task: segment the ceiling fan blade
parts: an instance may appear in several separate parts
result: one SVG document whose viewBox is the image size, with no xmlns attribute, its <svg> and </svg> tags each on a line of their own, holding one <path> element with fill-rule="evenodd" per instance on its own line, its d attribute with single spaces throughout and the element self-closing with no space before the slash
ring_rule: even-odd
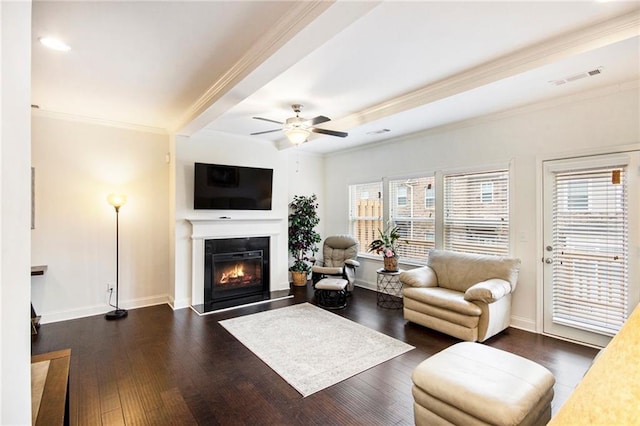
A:
<svg viewBox="0 0 640 426">
<path fill-rule="evenodd" d="M 336 131 L 318 128 L 312 128 L 311 131 L 315 133 L 325 134 L 327 135 L 340 137 L 344 137 L 348 136 L 348 133 L 339 131 Z"/>
<path fill-rule="evenodd" d="M 278 124 L 285 124 L 282 122 L 273 120 L 265 118 L 259 117 L 251 117 L 254 119 L 270 122 Z"/>
<path fill-rule="evenodd" d="M 305 124 L 309 123 L 307 124 L 310 126 L 312 126 L 326 122 L 331 120 L 331 119 L 325 116 L 319 116 L 315 117 L 306 121 Z"/>
<path fill-rule="evenodd" d="M 250 133 L 250 135 L 257 135 L 281 131 L 283 129 L 273 129 L 275 130 L 262 131 L 260 132 Z"/>
</svg>

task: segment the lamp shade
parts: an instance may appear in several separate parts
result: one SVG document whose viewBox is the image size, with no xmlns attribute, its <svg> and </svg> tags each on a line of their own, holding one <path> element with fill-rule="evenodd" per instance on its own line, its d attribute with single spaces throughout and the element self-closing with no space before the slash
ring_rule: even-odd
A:
<svg viewBox="0 0 640 426">
<path fill-rule="evenodd" d="M 285 133 L 288 139 L 292 144 L 297 145 L 304 143 L 307 139 L 311 132 L 307 129 L 299 127 L 293 127 L 293 128 L 285 130 Z"/>
<path fill-rule="evenodd" d="M 125 204 L 127 200 L 127 196 L 120 194 L 109 194 L 107 198 L 108 203 L 112 206 L 118 208 Z"/>
</svg>

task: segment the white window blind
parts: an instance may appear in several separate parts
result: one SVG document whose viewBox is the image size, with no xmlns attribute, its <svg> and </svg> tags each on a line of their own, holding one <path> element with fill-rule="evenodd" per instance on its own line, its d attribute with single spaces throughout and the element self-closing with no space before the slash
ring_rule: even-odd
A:
<svg viewBox="0 0 640 426">
<path fill-rule="evenodd" d="M 627 302 L 628 286 L 628 197 L 625 170 L 620 168 L 600 168 L 587 170 L 556 173 L 553 198 L 553 321 L 559 324 L 570 326 L 606 335 L 614 335 L 625 322 L 628 310 Z"/>
<path fill-rule="evenodd" d="M 359 251 L 366 254 L 368 246 L 371 242 L 378 237 L 378 229 L 382 228 L 383 218 L 382 182 L 367 183 L 352 185 L 349 186 L 350 205 L 349 217 L 351 233 L 359 242 Z"/>
<path fill-rule="evenodd" d="M 463 252 L 503 255 L 508 255 L 509 251 L 509 173 L 507 169 L 474 173 L 444 175 L 444 245 L 445 249 Z"/>
<path fill-rule="evenodd" d="M 407 240 L 410 244 L 399 243 L 399 255 L 403 262 L 409 261 L 420 264 L 426 264 L 428 251 L 435 246 L 435 207 L 434 198 L 426 198 L 434 195 L 435 184 L 434 175 L 414 178 L 393 180 L 389 180 L 389 192 L 390 200 L 405 199 L 405 204 L 391 202 L 390 217 L 393 224 L 399 227 L 399 232 L 403 240 Z"/>
</svg>

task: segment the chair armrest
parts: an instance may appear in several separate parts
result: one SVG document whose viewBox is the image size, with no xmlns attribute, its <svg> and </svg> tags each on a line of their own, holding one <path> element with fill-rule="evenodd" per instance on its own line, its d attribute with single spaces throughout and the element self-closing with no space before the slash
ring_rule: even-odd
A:
<svg viewBox="0 0 640 426">
<path fill-rule="evenodd" d="M 344 263 L 345 263 L 345 265 L 353 267 L 358 267 L 360 266 L 360 262 L 356 261 L 358 260 L 350 259 L 346 259 Z"/>
<path fill-rule="evenodd" d="M 494 278 L 476 284 L 468 288 L 465 293 L 464 299 L 468 301 L 481 301 L 487 303 L 493 303 L 511 292 L 511 286 L 509 282 L 502 279 Z"/>
<path fill-rule="evenodd" d="M 438 285 L 437 277 L 433 269 L 428 266 L 424 266 L 400 273 L 399 279 L 405 286 L 416 287 L 437 287 Z"/>
</svg>

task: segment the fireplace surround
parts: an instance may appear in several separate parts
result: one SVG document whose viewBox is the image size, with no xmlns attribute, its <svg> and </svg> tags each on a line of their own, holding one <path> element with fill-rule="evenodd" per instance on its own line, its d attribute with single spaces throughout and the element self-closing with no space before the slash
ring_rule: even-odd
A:
<svg viewBox="0 0 640 426">
<path fill-rule="evenodd" d="M 189 273 L 191 280 L 190 303 L 187 304 L 200 315 L 206 314 L 224 309 L 232 309 L 233 307 L 205 311 L 205 279 L 204 275 L 205 267 L 205 242 L 209 240 L 232 239 L 254 237 L 268 237 L 269 241 L 268 252 L 268 271 L 262 275 L 267 276 L 270 295 L 270 299 L 260 301 L 254 303 L 263 303 L 270 300 L 275 300 L 289 296 L 287 237 L 287 223 L 284 218 L 272 216 L 258 217 L 247 217 L 238 215 L 233 217 L 226 216 L 217 218 L 190 218 L 186 220 L 191 226 L 190 235 L 184 235 L 190 240 L 191 258 Z M 245 305 L 250 302 L 237 301 L 237 306 Z"/>
<path fill-rule="evenodd" d="M 205 247 L 204 272 L 204 311 L 206 312 L 227 307 L 256 302 L 262 300 L 268 299 L 270 294 L 270 272 L 269 237 L 246 237 L 236 238 L 208 239 L 204 241 Z"/>
</svg>

